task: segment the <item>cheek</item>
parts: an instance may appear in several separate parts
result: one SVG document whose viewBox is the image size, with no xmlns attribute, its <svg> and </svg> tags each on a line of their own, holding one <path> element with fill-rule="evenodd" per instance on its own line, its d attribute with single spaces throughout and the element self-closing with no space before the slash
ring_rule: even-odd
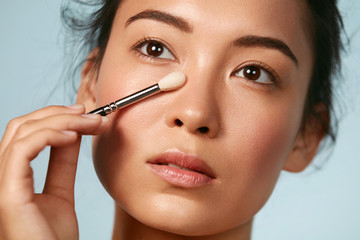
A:
<svg viewBox="0 0 360 240">
<path fill-rule="evenodd" d="M 115 199 L 119 199 L 118 195 L 121 195 L 128 190 L 123 187 L 131 189 L 125 185 L 120 187 L 120 183 L 124 183 L 133 178 L 130 174 L 136 174 L 136 171 L 126 171 L 126 169 L 134 169 L 134 164 L 138 161 L 126 161 L 130 159 L 143 159 L 142 152 L 139 146 L 143 147 L 149 145 L 149 139 L 154 137 L 155 128 L 148 130 L 150 125 L 155 122 L 160 122 L 161 116 L 156 113 L 162 112 L 164 100 L 159 100 L 165 97 L 153 96 L 147 99 L 109 115 L 112 123 L 112 128 L 106 133 L 101 136 L 93 137 L 93 153 L 94 165 L 99 178 L 102 183 L 107 190 Z M 140 65 L 138 61 L 131 57 L 127 58 L 117 56 L 114 51 L 110 51 L 105 54 L 99 73 L 96 89 L 96 105 L 98 107 L 108 104 L 154 84 L 160 79 L 173 70 L 170 68 L 158 68 L 148 65 Z M 110 40 L 108 49 L 116 49 Z M 157 104 L 154 108 L 154 98 Z M 141 179 L 141 176 L 137 176 L 136 179 Z M 117 51 L 125 51 L 121 49 Z"/>
<path fill-rule="evenodd" d="M 243 148 L 248 150 L 248 161 L 245 163 L 250 165 L 250 169 L 253 171 L 252 176 L 256 176 L 256 179 L 251 180 L 262 182 L 262 179 L 272 180 L 268 182 L 274 182 L 277 176 L 280 171 L 285 160 L 292 148 L 295 137 L 296 137 L 298 126 L 296 118 L 289 117 L 293 114 L 288 114 L 281 111 L 272 111 L 269 115 L 265 114 L 265 119 L 269 116 L 270 121 L 265 120 L 261 121 L 254 121 L 255 124 L 244 129 L 249 137 L 242 144 L 247 146 Z M 259 118 L 264 117 L 262 114 Z"/>
<path fill-rule="evenodd" d="M 121 98 L 157 83 L 162 77 L 175 70 L 174 66 L 163 67 L 161 66 L 155 66 L 149 63 L 145 64 L 136 54 L 132 53 L 128 46 L 129 44 L 121 38 L 114 42 L 114 39 L 110 38 L 107 48 L 112 50 L 110 51 L 106 51 L 100 67 L 97 85 L 96 88 L 96 96 L 97 106 L 101 106 L 117 100 Z"/>
<path fill-rule="evenodd" d="M 117 201 L 121 201 L 121 206 L 127 206 L 126 202 L 130 201 L 132 195 L 136 184 L 145 185 L 140 179 L 144 179 L 140 172 L 133 169 L 143 169 L 143 160 L 147 158 L 144 154 L 154 147 L 158 147 L 161 144 L 153 145 L 154 141 L 158 141 L 156 132 L 158 124 L 153 123 L 160 123 L 162 116 L 161 106 L 156 107 L 156 111 L 152 109 L 153 99 L 149 99 L 123 109 L 111 115 L 112 127 L 109 131 L 99 136 L 93 138 L 93 156 L 95 169 L 99 178 L 103 185 L 112 197 Z M 136 179 L 141 181 L 132 181 Z"/>
<path fill-rule="evenodd" d="M 233 118 L 229 115 L 229 121 L 238 122 L 234 126 L 231 136 L 224 142 L 223 149 L 227 147 L 229 153 L 228 157 L 229 161 L 224 180 L 228 182 L 233 193 L 235 193 L 237 201 L 246 201 L 249 206 L 253 206 L 250 211 L 255 211 L 259 210 L 269 197 L 274 187 L 284 163 L 291 150 L 300 125 L 301 113 L 299 104 L 293 101 L 289 98 L 289 100 L 271 104 L 263 104 L 258 106 L 254 103 L 251 108 L 244 107 L 242 111 L 238 113 L 238 118 Z M 242 205 L 235 201 L 233 206 Z M 242 200 L 245 194 L 247 200 Z"/>
</svg>

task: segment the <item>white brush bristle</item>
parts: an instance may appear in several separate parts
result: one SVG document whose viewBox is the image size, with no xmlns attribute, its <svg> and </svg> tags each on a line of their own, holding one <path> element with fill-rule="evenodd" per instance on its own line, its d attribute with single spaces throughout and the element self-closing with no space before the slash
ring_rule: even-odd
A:
<svg viewBox="0 0 360 240">
<path fill-rule="evenodd" d="M 158 83 L 158 85 L 162 92 L 163 91 L 168 91 L 176 89 L 184 85 L 186 78 L 185 74 L 181 72 L 173 72 L 162 78 Z"/>
</svg>

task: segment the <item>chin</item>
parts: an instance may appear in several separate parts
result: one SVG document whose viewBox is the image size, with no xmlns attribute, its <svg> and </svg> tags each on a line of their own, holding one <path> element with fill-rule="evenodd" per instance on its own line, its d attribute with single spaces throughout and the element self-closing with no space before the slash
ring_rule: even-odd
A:
<svg viewBox="0 0 360 240">
<path fill-rule="evenodd" d="M 241 219 L 238 214 L 232 214 L 233 216 L 229 217 L 229 214 L 225 214 L 221 209 L 211 209 L 215 207 L 206 206 L 206 205 L 181 196 L 171 196 L 164 194 L 151 198 L 146 197 L 146 202 L 142 202 L 141 207 L 135 206 L 124 206 L 123 209 L 129 217 L 137 220 L 141 224 L 145 226 L 152 231 L 158 231 L 170 234 L 193 237 L 211 235 L 215 235 L 236 229 L 251 222 L 251 218 L 245 218 Z"/>
</svg>

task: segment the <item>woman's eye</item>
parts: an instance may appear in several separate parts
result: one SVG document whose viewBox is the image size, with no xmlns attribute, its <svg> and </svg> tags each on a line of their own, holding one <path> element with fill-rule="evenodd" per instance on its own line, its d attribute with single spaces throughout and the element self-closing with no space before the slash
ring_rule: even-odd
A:
<svg viewBox="0 0 360 240">
<path fill-rule="evenodd" d="M 247 66 L 242 68 L 236 72 L 235 76 L 244 78 L 251 81 L 264 84 L 270 84 L 274 83 L 272 77 L 270 77 L 268 72 L 264 70 L 259 67 L 255 66 Z"/>
<path fill-rule="evenodd" d="M 166 59 L 175 60 L 175 59 L 172 53 L 161 43 L 157 41 L 151 40 L 153 41 L 148 41 L 144 43 L 141 44 L 138 49 L 139 49 L 140 52 L 147 56 L 154 57 L 152 58 L 157 58 Z"/>
</svg>

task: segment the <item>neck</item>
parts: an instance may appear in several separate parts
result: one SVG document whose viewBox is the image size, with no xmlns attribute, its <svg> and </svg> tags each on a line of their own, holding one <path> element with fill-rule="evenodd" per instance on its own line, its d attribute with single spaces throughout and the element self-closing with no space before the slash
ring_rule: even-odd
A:
<svg viewBox="0 0 360 240">
<path fill-rule="evenodd" d="M 234 229 L 224 232 L 213 235 L 201 236 L 183 236 L 167 232 L 152 228 L 143 224 L 135 219 L 116 205 L 115 210 L 115 217 L 113 235 L 113 240 L 133 240 L 137 239 L 158 240 L 224 240 L 251 240 L 251 232 L 252 220 Z"/>
</svg>

